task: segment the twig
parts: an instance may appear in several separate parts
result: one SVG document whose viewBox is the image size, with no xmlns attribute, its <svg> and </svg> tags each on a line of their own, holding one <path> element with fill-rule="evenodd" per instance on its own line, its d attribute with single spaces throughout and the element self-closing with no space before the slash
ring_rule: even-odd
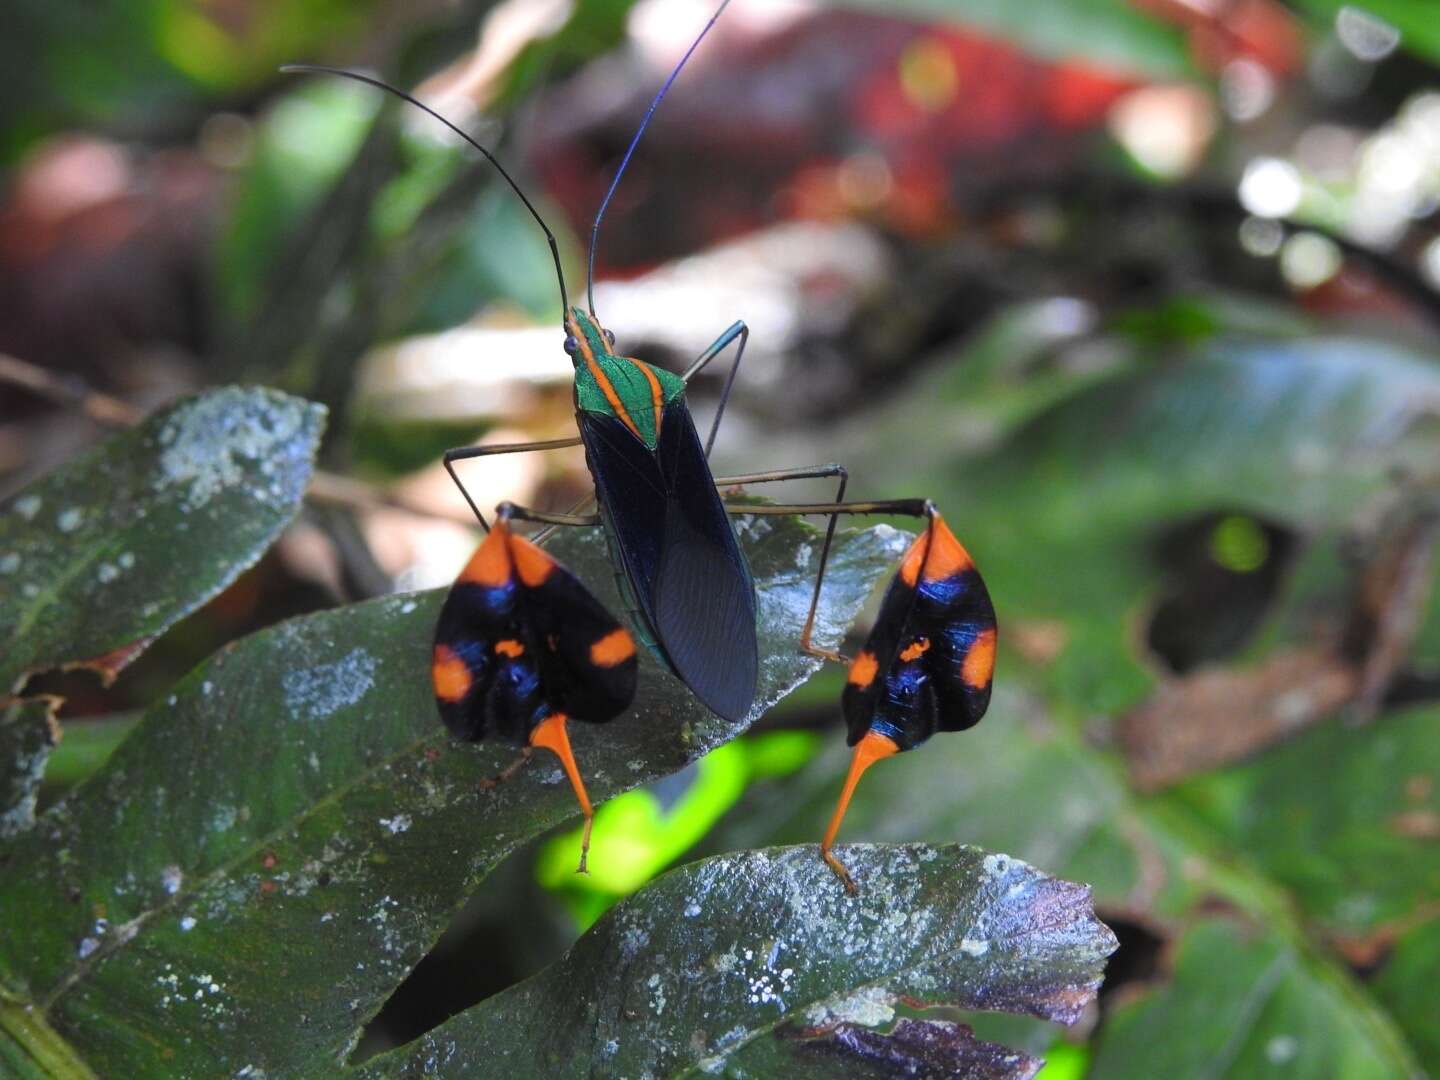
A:
<svg viewBox="0 0 1440 1080">
<path fill-rule="evenodd" d="M 98 423 L 109 426 L 122 427 L 134 426 L 143 416 L 140 411 L 123 400 L 91 389 L 77 377 L 63 377 L 9 355 L 0 353 L 0 381 L 23 387 L 40 396 L 59 404 L 79 408 Z"/>
</svg>

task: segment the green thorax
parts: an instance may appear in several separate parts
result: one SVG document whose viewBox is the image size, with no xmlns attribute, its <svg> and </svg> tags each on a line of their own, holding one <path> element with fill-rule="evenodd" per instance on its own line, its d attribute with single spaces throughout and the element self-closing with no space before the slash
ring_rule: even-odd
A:
<svg viewBox="0 0 1440 1080">
<path fill-rule="evenodd" d="M 684 396 L 685 382 L 677 375 L 633 359 L 614 355 L 603 331 L 594 320 L 578 308 L 572 308 L 566 327 L 579 344 L 572 355 L 575 371 L 575 396 L 579 411 L 610 416 L 620 420 L 651 450 L 656 449 L 661 418 L 656 406 L 661 408 Z"/>
</svg>

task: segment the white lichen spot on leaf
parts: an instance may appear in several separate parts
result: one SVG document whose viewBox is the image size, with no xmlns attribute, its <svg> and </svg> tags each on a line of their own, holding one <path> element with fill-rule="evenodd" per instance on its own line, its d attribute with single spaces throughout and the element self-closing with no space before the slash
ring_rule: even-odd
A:
<svg viewBox="0 0 1440 1080">
<path fill-rule="evenodd" d="M 806 1023 L 814 1027 L 829 1027 L 841 1023 L 851 1023 L 869 1027 L 877 1027 L 893 1020 L 895 1015 L 895 996 L 884 987 L 872 986 L 858 989 L 854 992 L 813 1004 L 805 1012 Z"/>
<path fill-rule="evenodd" d="M 408 814 L 398 814 L 393 817 L 379 819 L 379 825 L 392 835 L 404 833 L 411 827 L 412 819 Z"/>
<path fill-rule="evenodd" d="M 986 939 L 974 939 L 967 937 L 962 939 L 960 946 L 960 951 L 970 956 L 979 958 L 989 952 L 990 942 Z"/>
<path fill-rule="evenodd" d="M 287 672 L 282 678 L 282 689 L 287 707 L 292 714 L 300 718 L 314 720 L 326 718 L 343 708 L 358 703 L 373 686 L 377 660 L 361 648 L 356 648 L 337 661 Z"/>
<path fill-rule="evenodd" d="M 200 509 L 225 490 L 244 489 L 258 501 L 295 498 L 301 493 L 293 482 L 305 470 L 292 468 L 306 452 L 300 439 L 311 405 L 273 393 L 258 399 L 253 391 L 227 387 L 191 401 L 169 416 L 158 434 L 160 489 L 180 488 L 184 510 Z M 285 486 L 274 483 L 280 476 L 289 481 Z"/>
</svg>

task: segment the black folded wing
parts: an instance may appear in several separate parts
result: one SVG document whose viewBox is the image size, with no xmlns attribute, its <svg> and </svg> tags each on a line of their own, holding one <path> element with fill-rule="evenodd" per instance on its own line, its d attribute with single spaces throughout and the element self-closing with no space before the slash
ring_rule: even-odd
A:
<svg viewBox="0 0 1440 1080">
<path fill-rule="evenodd" d="M 616 418 L 581 411 L 580 428 L 600 501 L 635 602 L 671 667 L 707 707 L 732 722 L 744 718 L 753 703 L 758 669 L 754 591 L 750 574 L 721 501 L 684 399 L 664 407 L 657 447 L 652 453 Z"/>
</svg>

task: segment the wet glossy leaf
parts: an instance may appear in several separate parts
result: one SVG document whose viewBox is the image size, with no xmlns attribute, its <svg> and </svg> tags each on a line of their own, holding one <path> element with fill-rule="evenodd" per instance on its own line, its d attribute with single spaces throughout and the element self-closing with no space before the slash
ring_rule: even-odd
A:
<svg viewBox="0 0 1440 1080">
<path fill-rule="evenodd" d="M 1304 1078 L 1387 1078 L 1419 1075 L 1417 1063 L 1392 1026 L 1370 1009 L 1356 1007 L 1358 994 L 1350 981 L 1313 957 L 1305 947 L 1231 920 L 1211 919 L 1188 931 L 1180 941 L 1174 982 L 1117 1007 L 1102 1032 L 1091 1076 L 1186 1076 L 1202 1066 L 1208 1075 L 1220 1078 L 1283 1075 Z"/>
<path fill-rule="evenodd" d="M 953 451 L 925 469 L 949 516 L 982 567 L 1002 615 L 1002 638 L 1020 647 L 1001 659 L 1000 680 L 1017 679 L 1043 693 L 1061 717 L 1113 716 L 1142 702 L 1154 686 L 1157 666 L 1143 651 L 1136 625 L 1150 610 L 1160 580 L 1151 544 L 1172 523 L 1219 511 L 1249 513 L 1319 539 L 1292 578 L 1255 652 L 1314 642 L 1317 605 L 1345 604 L 1349 589 L 1332 534 L 1393 493 L 1396 470 L 1427 472 L 1434 457 L 1440 370 L 1428 356 L 1374 340 L 1226 341 L 1148 365 L 1131 364 L 1036 413 L 988 455 Z M 1434 806 L 1413 777 L 1427 772 L 1428 751 L 1411 752 L 1431 718 L 1382 716 L 1365 732 L 1324 727 L 1235 771 L 1194 780 L 1182 799 L 1136 800 L 1110 771 L 1114 763 L 1063 733 L 1025 718 L 1026 732 L 998 730 L 996 721 L 1015 721 L 999 697 L 987 720 L 955 749 L 926 746 L 941 760 L 867 775 L 846 833 L 880 839 L 962 840 L 1000 845 L 1054 872 L 1093 882 L 1100 901 L 1163 919 L 1185 918 L 1208 893 L 1219 892 L 1260 922 L 1299 934 L 1295 911 L 1326 933 L 1366 937 L 1390 920 L 1416 918 L 1433 875 L 1424 831 L 1434 819 Z M 1373 1001 L 1347 982 L 1340 955 L 1305 968 L 1346 984 L 1360 1033 L 1393 1029 Z M 1256 873 L 1227 873 L 1223 852 L 1245 850 Z M 793 838 L 799 831 L 786 828 L 730 838 L 744 844 Z M 807 803 L 804 813 L 817 824 L 828 810 L 829 794 Z M 977 391 L 973 411 L 1008 389 L 1003 383 Z M 1055 801 L 1009 798 L 1008 791 L 1060 792 Z M 1319 687 L 1309 678 L 1295 688 L 1307 702 Z M 835 784 L 837 757 L 815 782 Z M 1259 669 L 1252 663 L 1223 673 L 1238 678 Z M 1156 718 L 1171 725 L 1183 719 L 1173 710 Z M 1234 720 L 1253 724 L 1255 714 L 1238 710 Z"/>
<path fill-rule="evenodd" d="M 1165 800 L 1137 798 L 1127 790 L 1121 772 L 1037 705 L 1001 682 L 987 719 L 969 732 L 937 736 L 918 750 L 878 764 L 867 772 L 851 804 L 841 839 L 942 843 L 960 841 L 999 846 L 1053 873 L 1092 884 L 1099 909 L 1127 913 L 1157 928 L 1184 926 L 1204 905 L 1225 902 L 1255 926 L 1249 947 L 1289 958 L 1293 993 L 1348 1034 L 1354 1053 L 1370 1055 L 1401 1075 L 1411 1059 L 1392 1023 L 1337 962 L 1294 945 L 1301 937 L 1289 897 L 1259 875 L 1232 866 L 1217 838 Z M 848 754 L 837 735 L 834 746 L 780 789 L 752 790 L 747 809 L 732 816 L 709 841 L 722 847 L 787 842 L 817 837 L 833 805 Z M 1179 1075 L 1208 1066 L 1219 1027 L 1203 1026 L 1208 1042 L 1189 1042 L 1187 1033 L 1165 1026 L 1182 1019 L 1164 1012 L 1151 1017 L 1146 1031 L 1152 1040 L 1177 1044 L 1174 1053 L 1189 1064 L 1172 1070 L 1123 1072 L 1124 1055 L 1116 1055 L 1114 1075 Z M 1183 966 L 1176 974 L 1176 994 L 1199 994 Z M 1270 1025 L 1277 1012 L 1256 1023 L 1267 1038 L 1285 1034 L 1287 1029 Z M 1424 876 L 1418 867 L 1408 881 Z"/>
<path fill-rule="evenodd" d="M 1192 71 L 1182 33 L 1146 15 L 1121 0 L 1045 0 L 1020 6 L 1001 0 L 906 0 L 878 4 L 873 0 L 845 0 L 851 6 L 879 6 L 887 14 L 904 14 L 928 20 L 943 20 L 962 24 L 1004 39 L 1037 56 L 1060 60 L 1085 60 L 1115 70 L 1163 78 L 1188 75 Z"/>
<path fill-rule="evenodd" d="M 949 1033 L 948 1046 L 912 1024 L 882 1036 L 902 1006 L 917 1003 L 1015 1011 L 1071 1023 L 1093 997 L 1115 938 L 1092 914 L 1088 888 L 1049 877 L 1010 857 L 957 846 L 854 846 L 845 855 L 862 888 L 858 899 L 848 896 L 812 845 L 719 856 L 670 872 L 612 910 L 560 961 L 537 976 L 468 1010 L 410 1046 L 372 1061 L 365 1075 L 465 1075 L 498 1062 L 515 1075 L 589 1076 L 681 1075 L 693 1070 L 793 1077 L 896 1074 L 874 1070 L 878 1059 L 935 1054 L 1010 1067 L 981 1075 L 1023 1076 L 1030 1060 Z"/>
<path fill-rule="evenodd" d="M 134 429 L 114 436 L 26 489 L 0 509 L 0 513 L 0 696 L 18 686 L 28 672 L 80 662 L 109 677 L 135 657 L 155 637 L 224 588 L 263 553 L 295 515 L 308 482 L 325 415 L 321 407 L 272 390 L 225 388 L 177 402 Z"/>
<path fill-rule="evenodd" d="M 1017 694 L 1002 672 L 989 713 L 979 725 L 967 732 L 938 735 L 916 750 L 879 763 L 867 771 L 850 805 L 840 840 L 987 843 L 1052 872 L 1091 884 L 1100 904 L 1142 911 L 1158 918 L 1180 914 L 1206 890 L 1225 889 L 1224 877 L 1180 872 L 1180 859 L 1188 849 L 1172 834 L 1146 825 L 1121 778 L 1101 757 L 1053 719 L 1036 701 Z M 731 815 L 707 843 L 722 847 L 753 847 L 818 839 L 833 808 L 850 753 L 838 731 L 825 752 L 782 784 L 751 788 L 743 810 Z M 1016 798 L 1015 793 L 1047 792 L 1047 798 Z"/>
<path fill-rule="evenodd" d="M 429 678 L 431 640 L 442 592 L 393 597 L 291 621 L 231 645 L 183 680 L 172 697 L 157 704 L 103 768 L 19 840 L 0 888 L 0 905 L 25 933 L 0 937 L 0 983 L 42 1006 L 51 1023 L 102 1073 L 291 1070 L 338 1058 L 492 867 L 526 840 L 575 814 L 574 798 L 552 758 L 539 759 L 507 785 L 483 791 L 479 783 L 516 759 L 512 746 L 451 744 L 437 718 Z M 679 768 L 745 729 L 711 715 L 647 658 L 635 710 L 603 728 L 574 725 L 575 753 L 596 801 Z M 762 666 L 755 716 L 808 676 L 818 663 L 796 652 L 819 551 L 812 528 L 760 517 L 740 529 L 759 588 Z M 905 535 L 881 527 L 844 536 L 827 579 L 818 637 L 834 642 L 905 545 Z M 603 537 L 574 529 L 555 548 L 612 608 L 618 606 Z"/>
</svg>

